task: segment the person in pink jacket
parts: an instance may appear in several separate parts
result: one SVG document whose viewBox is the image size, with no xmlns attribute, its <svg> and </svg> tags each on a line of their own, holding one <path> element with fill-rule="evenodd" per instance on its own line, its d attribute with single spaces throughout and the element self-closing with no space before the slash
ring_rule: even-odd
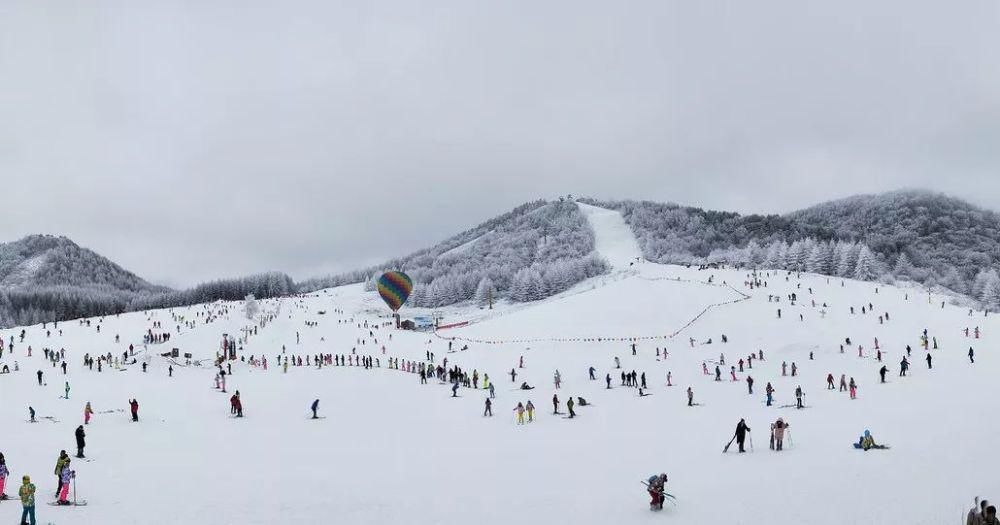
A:
<svg viewBox="0 0 1000 525">
<path fill-rule="evenodd" d="M 92 416 L 93 412 L 90 402 L 87 402 L 84 411 L 84 416 L 85 424 L 89 424 L 89 422 Z"/>
</svg>

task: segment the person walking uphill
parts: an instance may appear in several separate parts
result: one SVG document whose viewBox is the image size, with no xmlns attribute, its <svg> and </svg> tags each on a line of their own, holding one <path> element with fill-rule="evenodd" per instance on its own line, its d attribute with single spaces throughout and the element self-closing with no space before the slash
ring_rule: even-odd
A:
<svg viewBox="0 0 1000 525">
<path fill-rule="evenodd" d="M 735 432 L 735 436 L 738 446 L 739 452 L 744 454 L 745 450 L 744 445 L 746 437 L 747 432 L 750 432 L 751 429 L 747 426 L 744 419 L 741 419 L 736 428 Z"/>
<path fill-rule="evenodd" d="M 85 440 L 85 434 L 84 429 L 82 425 L 79 425 L 75 432 L 76 443 L 78 449 L 77 458 L 85 458 L 84 454 Z"/>
<path fill-rule="evenodd" d="M 36 525 L 35 510 L 35 495 L 36 489 L 35 485 L 31 483 L 29 475 L 25 475 L 22 479 L 22 484 L 19 490 L 19 495 L 22 506 L 21 524 L 25 524 Z"/>
</svg>

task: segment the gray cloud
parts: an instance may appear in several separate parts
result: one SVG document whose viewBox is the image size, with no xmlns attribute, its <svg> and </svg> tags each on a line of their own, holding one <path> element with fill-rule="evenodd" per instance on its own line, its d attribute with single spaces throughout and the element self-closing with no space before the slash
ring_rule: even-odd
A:
<svg viewBox="0 0 1000 525">
<path fill-rule="evenodd" d="M 644 198 L 748 212 L 781 212 L 849 194 L 918 186 L 941 190 L 988 207 L 1000 209 L 1000 40 L 998 4 L 991 1 L 775 2 L 464 2 L 298 2 L 294 3 L 166 2 L 155 6 L 124 2 L 87 3 L 17 2 L 0 6 L 0 174 L 4 178 L 2 240 L 40 232 L 66 235 L 151 280 L 183 285 L 218 277 L 279 268 L 299 278 L 359 266 L 427 245 L 527 200 L 569 193 L 606 198 Z"/>
</svg>

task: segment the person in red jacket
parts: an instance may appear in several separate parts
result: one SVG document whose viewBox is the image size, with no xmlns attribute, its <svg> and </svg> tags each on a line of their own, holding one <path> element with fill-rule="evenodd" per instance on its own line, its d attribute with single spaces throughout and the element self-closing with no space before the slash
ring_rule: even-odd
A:
<svg viewBox="0 0 1000 525">
<path fill-rule="evenodd" d="M 132 399 L 129 403 L 130 405 L 130 409 L 133 422 L 138 422 L 139 419 L 138 414 L 139 405 L 136 399 Z"/>
</svg>

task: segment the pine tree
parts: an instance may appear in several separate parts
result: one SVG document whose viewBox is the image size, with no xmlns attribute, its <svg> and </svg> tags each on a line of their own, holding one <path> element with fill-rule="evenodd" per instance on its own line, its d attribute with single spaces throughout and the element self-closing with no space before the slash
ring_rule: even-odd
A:
<svg viewBox="0 0 1000 525">
<path fill-rule="evenodd" d="M 906 280 L 907 279 L 912 279 L 914 272 L 914 268 L 909 258 L 905 252 L 901 252 L 898 257 L 892 273 L 898 278 Z"/>
<path fill-rule="evenodd" d="M 858 252 L 857 260 L 855 266 L 854 275 L 855 279 L 867 281 L 874 280 L 878 275 L 878 266 L 873 254 L 867 246 L 862 245 Z"/>
<path fill-rule="evenodd" d="M 491 309 L 495 294 L 495 289 L 492 280 L 488 277 L 484 277 L 480 281 L 476 289 L 475 298 L 477 304 L 482 307 L 488 305 Z"/>
</svg>

